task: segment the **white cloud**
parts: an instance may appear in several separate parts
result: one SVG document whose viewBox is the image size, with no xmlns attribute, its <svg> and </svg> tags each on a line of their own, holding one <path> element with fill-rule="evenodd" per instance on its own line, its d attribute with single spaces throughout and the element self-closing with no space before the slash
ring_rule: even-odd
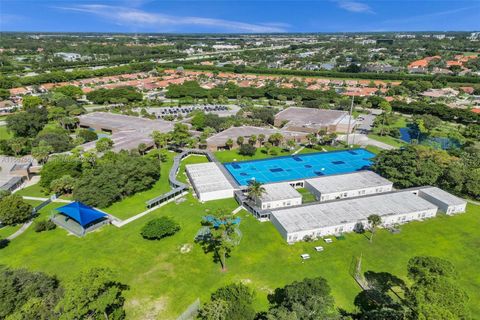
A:
<svg viewBox="0 0 480 320">
<path fill-rule="evenodd" d="M 355 1 L 342 0 L 339 0 L 335 1 L 339 7 L 343 9 L 351 12 L 360 13 L 374 13 L 370 6 L 364 3 L 359 2 Z"/>
<path fill-rule="evenodd" d="M 59 9 L 87 13 L 101 17 L 117 24 L 138 27 L 138 28 L 153 27 L 158 27 L 160 32 L 162 27 L 183 26 L 189 26 L 210 27 L 227 31 L 245 32 L 254 33 L 264 33 L 285 32 L 288 25 L 280 23 L 262 23 L 254 24 L 220 19 L 186 16 L 176 16 L 159 13 L 152 13 L 129 7 L 113 6 L 97 4 L 79 5 L 67 7 L 55 7 Z"/>
<path fill-rule="evenodd" d="M 453 10 L 440 11 L 434 12 L 418 15 L 414 15 L 402 18 L 389 19 L 382 22 L 383 23 L 393 23 L 397 24 L 402 23 L 411 23 L 420 21 L 422 22 L 426 22 L 437 19 L 444 19 L 444 16 L 448 16 L 450 15 L 457 14 L 460 12 L 472 10 L 474 12 L 480 8 L 480 6 L 473 6 L 451 9 Z"/>
</svg>

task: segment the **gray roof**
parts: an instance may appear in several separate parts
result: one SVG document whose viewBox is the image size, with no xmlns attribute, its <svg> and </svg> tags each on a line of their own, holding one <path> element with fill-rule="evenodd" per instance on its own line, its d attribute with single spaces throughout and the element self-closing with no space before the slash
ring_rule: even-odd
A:
<svg viewBox="0 0 480 320">
<path fill-rule="evenodd" d="M 299 137 L 305 137 L 307 134 L 303 132 L 299 132 L 282 130 L 264 127 L 244 126 L 239 127 L 231 127 L 225 130 L 210 137 L 206 140 L 208 145 L 220 146 L 224 146 L 227 140 L 232 139 L 235 143 L 237 138 L 241 136 L 247 138 L 253 135 L 259 136 L 260 134 L 264 134 L 267 139 L 271 135 L 275 133 L 280 133 L 284 138 L 289 139 Z"/>
<path fill-rule="evenodd" d="M 273 210 L 271 213 L 280 223 L 288 233 L 310 230 L 367 220 L 368 216 L 375 214 L 381 216 L 396 215 L 405 214 L 432 209 L 438 209 L 435 205 L 417 196 L 410 191 L 395 192 L 363 197 L 319 203 L 292 208 Z"/>
<path fill-rule="evenodd" d="M 310 108 L 294 107 L 290 107 L 276 114 L 275 117 L 277 119 L 288 121 L 290 125 L 296 125 L 309 126 L 318 125 L 325 126 L 337 124 L 339 122 L 343 119 L 348 117 L 348 113 L 346 111 L 332 110 Z"/>
<path fill-rule="evenodd" d="M 144 132 L 149 134 L 153 131 L 168 132 L 173 130 L 173 124 L 174 123 L 158 119 L 154 120 L 132 116 L 103 112 L 95 112 L 79 116 L 79 121 L 82 126 L 101 126 L 102 128 L 114 131 L 122 131 L 135 130 L 139 132 Z"/>
<path fill-rule="evenodd" d="M 79 116 L 80 125 L 91 127 L 100 127 L 103 129 L 111 130 L 113 133 L 109 138 L 114 142 L 113 151 L 127 150 L 131 150 L 143 143 L 149 147 L 155 144 L 150 134 L 154 131 L 157 131 L 165 133 L 173 130 L 174 123 L 162 120 L 154 120 L 125 115 L 102 112 L 95 112 Z M 95 148 L 96 140 L 82 145 L 85 150 Z"/>
<path fill-rule="evenodd" d="M 451 205 L 462 205 L 466 203 L 466 200 L 462 199 L 451 194 L 439 188 L 435 187 L 424 187 L 426 188 L 421 188 L 418 190 L 446 204 Z"/>
<path fill-rule="evenodd" d="M 354 190 L 380 186 L 391 186 L 393 183 L 377 174 L 368 170 L 356 172 L 346 174 L 330 175 L 304 180 L 320 193 L 325 194 Z"/>
<path fill-rule="evenodd" d="M 200 193 L 211 192 L 223 190 L 232 190 L 234 189 L 232 185 L 219 167 L 218 163 L 211 162 L 203 163 L 186 165 L 186 170 L 188 173 L 196 190 Z"/>
<path fill-rule="evenodd" d="M 299 192 L 288 183 L 274 183 L 270 184 L 264 184 L 263 186 L 266 192 L 262 195 L 260 199 L 264 202 L 275 201 L 285 200 L 297 198 L 301 198 L 303 196 Z"/>
</svg>

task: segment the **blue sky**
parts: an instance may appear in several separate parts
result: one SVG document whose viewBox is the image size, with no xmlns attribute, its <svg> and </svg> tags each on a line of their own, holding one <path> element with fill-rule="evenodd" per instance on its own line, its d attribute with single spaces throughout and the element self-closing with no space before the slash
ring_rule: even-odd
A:
<svg viewBox="0 0 480 320">
<path fill-rule="evenodd" d="M 245 33 L 280 32 L 332 32 L 385 31 L 467 31 L 480 29 L 480 0 L 465 1 L 433 0 L 378 0 L 374 1 L 360 0 L 313 0 L 309 1 L 277 0 L 242 0 L 238 1 L 224 0 L 207 1 L 199 0 L 96 0 L 53 0 L 0 0 L 0 31 L 103 32 L 142 32 L 195 33 L 210 32 Z"/>
</svg>

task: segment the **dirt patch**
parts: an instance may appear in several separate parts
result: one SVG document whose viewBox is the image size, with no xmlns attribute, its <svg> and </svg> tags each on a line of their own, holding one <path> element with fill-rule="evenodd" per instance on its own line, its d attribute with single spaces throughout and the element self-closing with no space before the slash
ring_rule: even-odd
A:
<svg viewBox="0 0 480 320">
<path fill-rule="evenodd" d="M 166 309 L 167 303 L 167 297 L 162 297 L 158 299 L 145 298 L 143 299 L 136 299 L 128 300 L 126 304 L 126 308 L 133 309 L 140 313 L 140 315 L 138 318 L 146 320 L 164 319 L 161 314 Z"/>
<path fill-rule="evenodd" d="M 193 249 L 193 245 L 189 243 L 187 243 L 181 246 L 183 247 L 180 248 L 180 252 L 183 254 L 189 253 Z"/>
</svg>

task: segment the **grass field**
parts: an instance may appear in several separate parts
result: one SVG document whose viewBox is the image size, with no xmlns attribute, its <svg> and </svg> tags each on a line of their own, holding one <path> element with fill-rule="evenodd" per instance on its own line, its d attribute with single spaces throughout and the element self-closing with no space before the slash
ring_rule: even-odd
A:
<svg viewBox="0 0 480 320">
<path fill-rule="evenodd" d="M 8 131 L 6 126 L 0 126 L 0 140 L 4 139 L 8 139 L 12 137 L 12 134 L 9 132 Z"/>
<path fill-rule="evenodd" d="M 182 158 L 181 164 L 179 168 L 179 170 L 177 174 L 177 179 L 182 182 L 187 183 L 188 178 L 187 177 L 185 171 L 185 166 L 189 164 L 193 164 L 209 162 L 206 156 L 198 155 L 190 155 L 183 159 Z"/>
<path fill-rule="evenodd" d="M 387 135 L 382 136 L 374 134 L 368 134 L 368 137 L 374 140 L 376 140 L 387 144 L 395 147 L 399 147 L 407 145 L 407 143 L 406 143 L 400 139 L 395 138 Z"/>
<path fill-rule="evenodd" d="M 152 188 L 146 191 L 140 192 L 130 197 L 125 198 L 115 203 L 108 207 L 103 209 L 107 212 L 121 219 L 125 219 L 135 215 L 144 211 L 147 209 L 145 202 L 160 195 L 169 191 L 170 187 L 168 180 L 169 171 L 172 165 L 175 154 L 173 153 L 167 153 L 168 157 L 166 162 L 162 162 L 161 167 L 161 178 L 156 182 Z"/>
<path fill-rule="evenodd" d="M 478 249 L 480 245 L 479 223 L 480 219 L 480 207 L 469 205 L 467 213 L 452 217 L 442 216 L 423 222 L 415 222 L 402 226 L 400 234 L 393 234 L 381 229 L 371 245 L 364 235 L 347 234 L 345 240 L 335 240 L 332 245 L 321 242 L 287 245 L 270 222 L 261 223 L 245 212 L 238 213 L 242 218 L 241 227 L 243 237 L 240 246 L 236 248 L 228 262 L 228 272 L 221 272 L 218 264 L 214 264 L 211 255 L 206 255 L 199 246 L 193 243 L 194 236 L 199 227 L 202 216 L 219 208 L 233 210 L 237 205 L 234 200 L 222 200 L 201 204 L 189 194 L 181 204 L 171 203 L 120 229 L 112 226 L 107 226 L 82 238 L 67 235 L 66 231 L 59 229 L 37 234 L 31 228 L 0 251 L 0 263 L 14 267 L 24 267 L 57 275 L 61 279 L 70 279 L 80 271 L 92 267 L 109 267 L 117 273 L 119 279 L 130 286 L 127 296 L 126 308 L 129 319 L 145 319 L 150 318 L 173 319 L 198 297 L 204 302 L 214 289 L 231 282 L 242 281 L 254 288 L 258 294 L 254 304 L 258 310 L 267 308 L 267 294 L 275 288 L 305 277 L 323 276 L 328 279 L 338 306 L 351 310 L 353 300 L 359 289 L 349 274 L 352 259 L 362 253 L 364 271 L 386 271 L 405 279 L 407 259 L 416 255 L 432 255 L 447 258 L 455 264 L 459 271 L 459 283 L 469 292 L 472 314 L 479 314 L 480 286 Z M 148 241 L 141 238 L 140 229 L 148 220 L 161 216 L 170 216 L 183 227 L 175 236 L 158 241 Z M 42 216 L 48 216 L 53 208 L 61 204 L 51 204 L 42 210 Z M 303 253 L 310 253 L 313 258 L 303 263 L 298 256 Z M 187 243 L 193 246 L 190 252 L 182 254 L 179 249 Z M 321 244 L 326 248 L 324 252 L 316 253 L 312 247 Z"/>
<path fill-rule="evenodd" d="M 238 154 L 238 149 L 214 152 L 217 159 L 221 162 L 227 162 L 240 161 L 262 159 L 289 155 L 299 149 L 299 147 L 291 151 L 283 149 L 279 147 L 273 147 L 272 149 L 276 151 L 276 155 L 268 154 L 266 153 L 265 148 L 261 147 L 262 148 L 257 148 L 255 155 L 251 156 L 246 156 Z M 305 147 L 298 153 L 300 154 L 316 152 L 320 152 L 321 150 L 312 149 L 312 148 Z"/>
<path fill-rule="evenodd" d="M 16 192 L 17 195 L 24 196 L 39 197 L 44 198 L 48 196 L 48 194 L 43 191 L 41 186 L 38 183 L 22 189 L 21 189 Z"/>
</svg>

